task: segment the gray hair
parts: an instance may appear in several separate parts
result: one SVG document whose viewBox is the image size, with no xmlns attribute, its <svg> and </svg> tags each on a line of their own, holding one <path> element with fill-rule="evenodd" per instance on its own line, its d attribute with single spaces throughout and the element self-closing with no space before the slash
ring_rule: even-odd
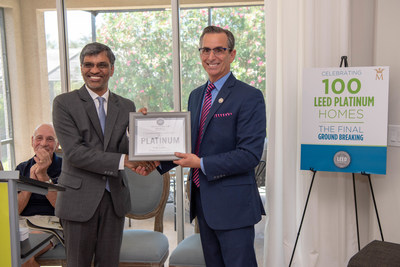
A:
<svg viewBox="0 0 400 267">
<path fill-rule="evenodd" d="M 235 45 L 235 39 L 233 33 L 228 30 L 215 26 L 209 26 L 205 28 L 204 28 L 201 37 L 200 35 L 199 47 L 202 47 L 203 38 L 205 34 L 214 33 L 224 33 L 227 35 L 228 41 L 228 47 L 231 52 L 234 49 Z"/>
<path fill-rule="evenodd" d="M 107 46 L 101 43 L 95 42 L 94 42 L 86 45 L 82 50 L 80 56 L 80 63 L 82 66 L 85 56 L 90 56 L 97 55 L 104 51 L 106 51 L 107 55 L 108 58 L 112 66 L 113 65 L 114 65 L 115 60 L 115 56 L 111 49 Z"/>
<path fill-rule="evenodd" d="M 53 129 L 55 139 L 58 143 L 58 141 L 55 131 L 54 127 L 52 123 L 43 123 L 39 124 L 34 130 L 33 135 L 34 138 L 36 136 L 37 132 L 38 129 L 43 126 L 47 126 Z"/>
</svg>

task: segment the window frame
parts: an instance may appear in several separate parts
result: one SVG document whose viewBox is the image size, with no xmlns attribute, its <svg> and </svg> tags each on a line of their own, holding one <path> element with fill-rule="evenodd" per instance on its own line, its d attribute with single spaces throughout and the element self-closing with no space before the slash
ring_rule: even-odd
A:
<svg viewBox="0 0 400 267">
<path fill-rule="evenodd" d="M 10 163 L 10 169 L 12 170 L 16 167 L 15 158 L 14 135 L 13 129 L 12 110 L 12 106 L 10 89 L 10 85 L 8 67 L 8 63 L 6 43 L 5 24 L 4 12 L 4 8 L 0 8 L 0 34 L 1 38 L 0 39 L 2 50 L 3 75 L 4 79 L 4 101 L 6 105 L 4 106 L 7 117 L 5 122 L 8 128 L 6 131 L 8 138 L 0 140 L 1 146 L 9 145 L 9 153 L 8 155 Z M 5 165 L 3 162 L 3 166 Z"/>
</svg>

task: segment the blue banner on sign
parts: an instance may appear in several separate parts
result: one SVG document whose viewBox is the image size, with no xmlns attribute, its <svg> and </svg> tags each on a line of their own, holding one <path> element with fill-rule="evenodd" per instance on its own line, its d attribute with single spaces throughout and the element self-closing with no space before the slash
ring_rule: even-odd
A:
<svg viewBox="0 0 400 267">
<path fill-rule="evenodd" d="M 301 144 L 301 170 L 308 170 L 312 169 L 318 171 L 344 172 L 357 173 L 365 172 L 371 174 L 379 174 L 386 175 L 387 146 L 380 147 L 376 146 L 351 146 L 327 145 Z M 336 153 L 342 151 L 347 152 L 350 156 L 350 164 L 344 168 L 337 167 L 334 162 L 334 157 Z"/>
</svg>

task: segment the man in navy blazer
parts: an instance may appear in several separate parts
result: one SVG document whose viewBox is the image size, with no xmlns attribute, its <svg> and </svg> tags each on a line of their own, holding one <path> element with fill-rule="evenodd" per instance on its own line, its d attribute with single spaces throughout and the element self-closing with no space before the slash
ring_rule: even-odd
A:
<svg viewBox="0 0 400 267">
<path fill-rule="evenodd" d="M 260 160 L 263 150 L 266 133 L 266 115 L 264 99 L 261 91 L 236 79 L 230 70 L 230 65 L 235 58 L 234 37 L 230 31 L 214 26 L 209 26 L 204 29 L 200 39 L 200 55 L 203 66 L 209 77 L 207 83 L 194 90 L 190 95 L 188 103 L 188 109 L 191 113 L 191 127 L 193 153 L 175 153 L 181 159 L 174 161 L 175 164 L 191 168 L 191 221 L 197 215 L 204 255 L 207 266 L 212 267 L 225 266 L 230 267 L 237 266 L 244 267 L 257 266 L 256 258 L 254 249 L 255 225 L 265 213 L 256 183 L 254 170 Z M 204 102 L 206 89 L 209 83 L 213 83 L 215 88 L 211 91 L 212 103 L 203 127 L 200 121 L 203 106 L 210 105 Z M 199 127 L 202 127 L 202 134 L 199 137 Z M 198 170 L 198 183 L 195 177 Z M 161 165 L 162 170 L 167 166 Z"/>
</svg>

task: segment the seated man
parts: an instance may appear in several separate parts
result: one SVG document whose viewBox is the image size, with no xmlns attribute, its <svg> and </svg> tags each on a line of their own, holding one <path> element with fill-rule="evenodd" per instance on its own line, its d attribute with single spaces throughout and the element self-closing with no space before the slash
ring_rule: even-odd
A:
<svg viewBox="0 0 400 267">
<path fill-rule="evenodd" d="M 61 172 L 62 159 L 56 156 L 55 151 L 58 146 L 58 143 L 53 126 L 50 124 L 40 124 L 35 130 L 32 137 L 32 145 L 35 155 L 27 161 L 20 163 L 15 169 L 20 171 L 20 175 L 29 178 L 44 182 L 53 183 L 57 183 L 57 179 Z M 21 216 L 46 215 L 54 216 L 54 209 L 57 195 L 57 191 L 49 191 L 46 196 L 26 191 L 20 191 L 18 194 L 18 211 Z M 34 257 L 33 256 L 31 259 L 21 266 L 39 266 Z M 42 254 L 53 247 L 56 239 L 53 239 L 52 242 L 35 256 Z"/>
</svg>

